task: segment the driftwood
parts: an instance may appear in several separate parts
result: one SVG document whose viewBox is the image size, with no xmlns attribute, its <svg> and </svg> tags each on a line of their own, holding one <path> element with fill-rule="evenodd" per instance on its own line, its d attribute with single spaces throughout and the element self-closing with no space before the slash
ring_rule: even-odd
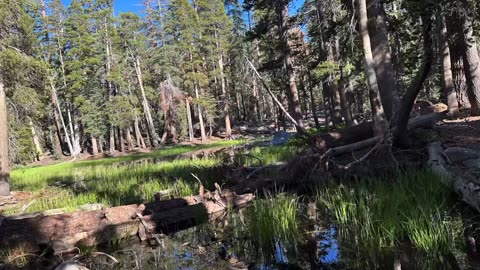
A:
<svg viewBox="0 0 480 270">
<path fill-rule="evenodd" d="M 435 142 L 430 145 L 428 149 L 429 159 L 428 163 L 433 172 L 438 175 L 442 183 L 451 188 L 461 197 L 463 201 L 475 209 L 480 213 L 480 186 L 472 182 L 468 181 L 457 175 L 449 171 L 446 166 L 448 161 L 445 159 L 444 150 L 442 146 L 439 142 Z"/>
<path fill-rule="evenodd" d="M 209 193 L 204 196 L 193 196 L 139 205 L 135 204 L 115 207 L 92 211 L 83 211 L 72 213 L 46 216 L 42 214 L 0 217 L 0 243 L 10 248 L 19 248 L 25 251 L 35 252 L 47 247 L 52 247 L 56 254 L 73 251 L 75 246 L 82 245 L 92 246 L 117 240 L 125 239 L 137 235 L 143 240 L 149 239 L 155 233 L 165 233 L 195 225 L 201 221 L 223 215 L 227 207 L 242 207 L 254 198 L 253 194 L 238 195 L 224 190 L 223 194 Z"/>
</svg>

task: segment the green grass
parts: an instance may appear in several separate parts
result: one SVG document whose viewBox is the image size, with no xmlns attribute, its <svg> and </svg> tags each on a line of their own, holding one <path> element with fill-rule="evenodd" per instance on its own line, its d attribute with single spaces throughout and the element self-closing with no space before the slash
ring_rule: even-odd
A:
<svg viewBox="0 0 480 270">
<path fill-rule="evenodd" d="M 75 211 L 79 206 L 89 203 L 101 203 L 108 207 L 153 200 L 153 194 L 162 190 L 173 190 L 172 195 L 176 197 L 186 196 L 198 193 L 200 183 L 190 174 L 192 173 L 199 177 L 206 188 L 213 189 L 214 182 L 223 183 L 223 167 L 224 159 L 220 156 L 210 156 L 206 158 L 194 158 L 172 159 L 177 155 L 208 148 L 233 146 L 246 143 L 244 141 L 223 141 L 207 145 L 170 147 L 160 149 L 151 153 L 93 160 L 64 163 L 40 167 L 24 167 L 12 171 L 11 178 L 12 191 L 32 191 L 36 201 L 28 208 L 27 212 L 41 211 L 50 209 L 63 208 L 67 211 Z M 251 152 L 266 163 L 275 162 L 288 159 L 294 154 L 292 147 L 273 147 L 271 148 L 254 148 Z M 21 206 L 4 211 L 7 214 L 19 213 Z M 244 160 L 245 164 L 253 164 L 259 161 L 255 160 Z M 143 162 L 144 159 L 155 159 L 154 163 L 150 162 Z M 248 159 L 249 155 L 239 155 Z"/>
<path fill-rule="evenodd" d="M 402 173 L 393 179 L 366 179 L 345 185 L 326 185 L 318 190 L 317 199 L 319 208 L 327 214 L 338 227 L 340 238 L 345 245 L 350 248 L 352 254 L 364 254 L 369 259 L 375 260 L 378 256 L 384 256 L 385 252 L 392 252 L 405 243 L 409 243 L 418 251 L 424 254 L 445 254 L 450 253 L 457 248 L 461 248 L 460 240 L 463 235 L 463 227 L 461 217 L 447 201 L 452 191 L 442 185 L 435 174 L 429 171 L 411 171 Z"/>
<path fill-rule="evenodd" d="M 295 244 L 301 241 L 300 216 L 300 205 L 298 196 L 294 195 L 279 194 L 275 195 L 267 193 L 264 199 L 259 199 L 254 201 L 252 206 L 247 213 L 247 229 L 253 243 L 257 250 L 259 250 L 264 258 L 270 258 L 274 253 L 276 244 L 289 245 L 295 246 Z"/>
</svg>

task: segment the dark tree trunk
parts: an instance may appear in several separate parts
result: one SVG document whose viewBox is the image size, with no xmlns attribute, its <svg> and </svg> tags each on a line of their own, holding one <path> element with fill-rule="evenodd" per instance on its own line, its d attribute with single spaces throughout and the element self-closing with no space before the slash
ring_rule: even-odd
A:
<svg viewBox="0 0 480 270">
<path fill-rule="evenodd" d="M 463 57 L 465 69 L 465 74 L 467 86 L 467 92 L 469 100 L 471 104 L 471 114 L 475 116 L 480 115 L 480 59 L 478 51 L 476 42 L 476 38 L 473 34 L 473 26 L 472 22 L 470 18 L 466 17 L 463 23 L 463 42 L 464 52 Z"/>
<path fill-rule="evenodd" d="M 288 23 L 289 17 L 288 10 L 288 6 L 285 2 L 285 0 L 277 0 L 277 8 L 279 27 L 279 32 L 285 65 L 288 79 L 289 91 L 289 95 L 291 99 L 291 107 L 293 112 L 293 116 L 301 128 L 303 126 L 302 119 L 302 115 L 299 98 L 293 61 L 291 53 L 291 49 L 288 41 L 288 32 L 289 28 Z"/>
<path fill-rule="evenodd" d="M 404 145 L 408 145 L 407 134 L 407 127 L 410 114 L 416 98 L 429 74 L 431 70 L 434 57 L 432 35 L 432 22 L 429 16 L 422 16 L 423 28 L 423 37 L 424 55 L 422 63 L 416 76 L 407 90 L 402 100 L 399 114 L 397 122 L 397 128 L 395 132 L 395 140 L 397 144 Z"/>
</svg>

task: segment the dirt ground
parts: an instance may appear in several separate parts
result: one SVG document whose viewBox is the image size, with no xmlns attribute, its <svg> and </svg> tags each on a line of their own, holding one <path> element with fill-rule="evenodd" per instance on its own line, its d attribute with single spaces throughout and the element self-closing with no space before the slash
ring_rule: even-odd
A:
<svg viewBox="0 0 480 270">
<path fill-rule="evenodd" d="M 450 147 L 454 146 L 470 148 L 476 150 L 480 151 L 480 115 L 475 117 L 462 117 L 457 119 L 453 119 L 445 120 L 441 123 L 436 126 L 436 130 L 438 130 L 441 138 L 441 142 L 445 145 Z"/>
</svg>

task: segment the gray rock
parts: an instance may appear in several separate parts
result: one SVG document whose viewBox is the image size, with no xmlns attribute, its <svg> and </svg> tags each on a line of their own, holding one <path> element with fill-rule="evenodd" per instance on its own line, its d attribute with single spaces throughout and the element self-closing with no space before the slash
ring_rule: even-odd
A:
<svg viewBox="0 0 480 270">
<path fill-rule="evenodd" d="M 480 169 L 480 159 L 468 159 L 470 160 L 465 160 L 463 163 L 463 165 L 469 168 L 476 169 Z"/>
<path fill-rule="evenodd" d="M 475 159 L 476 159 L 480 158 L 480 153 L 474 150 L 468 148 L 458 147 L 450 147 L 445 150 L 444 153 L 448 159 L 449 163 L 460 163 L 466 160 Z"/>
<path fill-rule="evenodd" d="M 83 266 L 71 261 L 65 261 L 56 267 L 55 270 L 89 270 L 89 269 Z"/>
<path fill-rule="evenodd" d="M 294 132 L 287 132 L 283 131 L 275 134 L 271 141 L 272 144 L 275 145 L 283 145 L 287 143 L 289 139 L 293 137 L 296 133 Z"/>
<path fill-rule="evenodd" d="M 103 204 L 99 203 L 88 203 L 86 204 L 82 205 L 78 208 L 81 210 L 86 211 L 91 211 L 100 210 L 104 207 Z"/>
</svg>

